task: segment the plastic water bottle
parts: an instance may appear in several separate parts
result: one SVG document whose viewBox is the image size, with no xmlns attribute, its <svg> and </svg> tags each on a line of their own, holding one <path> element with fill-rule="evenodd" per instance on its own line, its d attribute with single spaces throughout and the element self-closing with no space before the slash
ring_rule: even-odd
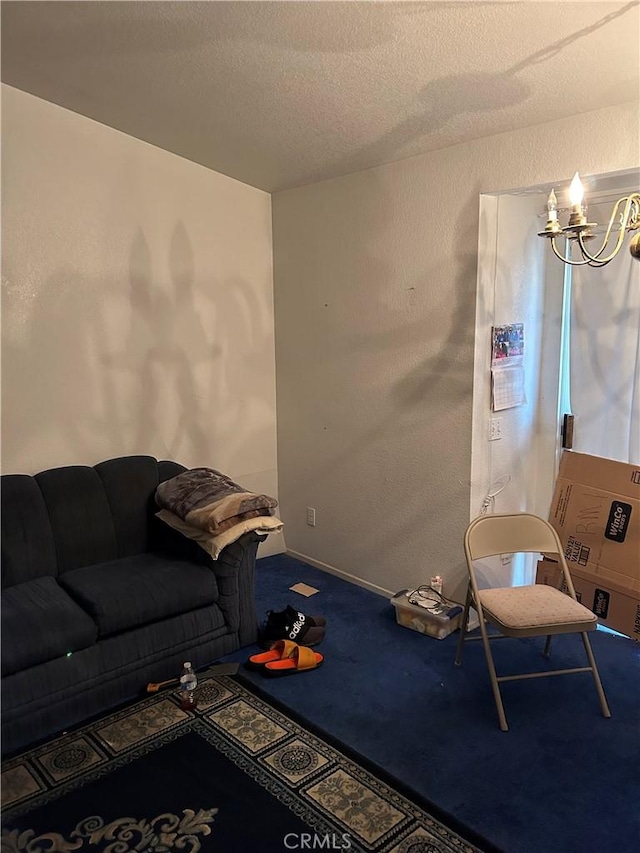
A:
<svg viewBox="0 0 640 853">
<path fill-rule="evenodd" d="M 192 667 L 191 662 L 184 662 L 183 669 L 180 678 L 180 688 L 181 706 L 183 710 L 191 710 L 195 708 L 197 703 L 195 692 L 197 685 L 197 677 Z"/>
</svg>

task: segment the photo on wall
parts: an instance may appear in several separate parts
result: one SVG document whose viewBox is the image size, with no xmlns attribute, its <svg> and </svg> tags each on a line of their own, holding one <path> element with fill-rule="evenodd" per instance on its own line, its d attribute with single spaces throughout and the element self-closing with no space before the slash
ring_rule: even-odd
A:
<svg viewBox="0 0 640 853">
<path fill-rule="evenodd" d="M 491 403 L 493 412 L 521 405 L 526 402 L 524 386 L 524 323 L 513 323 L 511 324 L 492 327 L 491 368 Z"/>
</svg>

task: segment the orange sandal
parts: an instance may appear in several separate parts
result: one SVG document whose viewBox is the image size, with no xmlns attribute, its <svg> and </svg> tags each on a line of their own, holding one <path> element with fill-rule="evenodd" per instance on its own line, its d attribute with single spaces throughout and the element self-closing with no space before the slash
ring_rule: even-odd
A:
<svg viewBox="0 0 640 853">
<path fill-rule="evenodd" d="M 305 646 L 296 646 L 291 655 L 282 658 L 276 661 L 266 663 L 261 669 L 262 674 L 269 677 L 277 677 L 296 674 L 316 669 L 323 664 L 324 658 L 322 654 L 314 651 Z"/>
<path fill-rule="evenodd" d="M 296 643 L 289 640 L 280 640 L 271 645 L 271 650 L 250 656 L 244 666 L 249 669 L 263 670 L 265 666 L 270 663 L 277 662 L 290 658 L 298 647 Z"/>
</svg>

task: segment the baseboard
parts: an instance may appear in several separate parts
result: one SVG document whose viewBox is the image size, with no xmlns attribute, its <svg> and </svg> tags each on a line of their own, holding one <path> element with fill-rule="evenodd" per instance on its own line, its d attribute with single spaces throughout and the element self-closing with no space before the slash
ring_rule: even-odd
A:
<svg viewBox="0 0 640 853">
<path fill-rule="evenodd" d="M 260 559 L 283 553 L 286 553 L 286 547 L 282 533 L 277 533 L 275 534 L 267 535 L 264 541 L 259 544 L 256 559 Z"/>
<path fill-rule="evenodd" d="M 467 632 L 470 632 L 474 630 L 479 627 L 479 620 L 476 612 L 473 608 L 470 610 L 468 622 Z"/>
<path fill-rule="evenodd" d="M 387 598 L 393 597 L 394 593 L 337 568 L 323 562 L 314 559 L 309 556 L 287 548 L 286 554 L 292 557 L 350 582 Z"/>
<path fill-rule="evenodd" d="M 323 562 L 315 559 L 303 553 L 290 549 L 286 549 L 285 553 L 289 556 L 311 565 L 314 567 L 327 572 L 387 598 L 391 598 L 396 593 L 378 586 Z M 472 631 L 479 626 L 479 621 L 476 613 L 473 609 L 470 611 L 467 631 Z"/>
</svg>

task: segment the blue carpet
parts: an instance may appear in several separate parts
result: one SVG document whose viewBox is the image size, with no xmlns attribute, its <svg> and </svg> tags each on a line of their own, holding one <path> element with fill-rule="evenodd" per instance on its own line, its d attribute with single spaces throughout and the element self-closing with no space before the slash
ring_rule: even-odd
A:
<svg viewBox="0 0 640 853">
<path fill-rule="evenodd" d="M 502 690 L 510 732 L 500 732 L 481 643 L 466 644 L 462 668 L 454 667 L 457 632 L 440 641 L 396 625 L 394 609 L 385 598 L 283 554 L 257 561 L 257 610 L 263 619 L 267 609 L 282 610 L 288 603 L 305 613 L 327 617 L 327 636 L 318 648 L 325 656 L 325 665 L 316 671 L 282 679 L 269 679 L 248 671 L 246 677 L 281 703 L 358 752 L 507 853 L 585 853 L 593 851 L 636 853 L 640 843 L 640 813 L 637 794 L 640 751 L 640 643 L 600 631 L 592 633 L 592 643 L 613 717 L 603 719 L 590 673 L 504 684 Z M 545 665 L 539 640 L 504 640 L 493 647 L 499 673 L 540 669 Z M 584 665 L 584 652 L 579 636 L 555 637 L 551 661 L 552 667 Z M 288 590 L 298 580 L 321 590 L 309 599 Z M 244 650 L 224 659 L 243 661 L 252 650 Z"/>
</svg>

